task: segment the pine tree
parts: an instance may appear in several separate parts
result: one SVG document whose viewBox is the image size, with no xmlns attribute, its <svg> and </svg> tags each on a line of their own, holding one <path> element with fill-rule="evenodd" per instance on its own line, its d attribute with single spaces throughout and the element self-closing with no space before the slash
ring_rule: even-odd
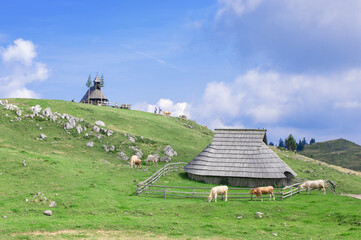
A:
<svg viewBox="0 0 361 240">
<path fill-rule="evenodd" d="M 306 138 L 305 140 L 305 136 L 302 141 L 302 143 L 304 146 L 308 144 Z"/>
<path fill-rule="evenodd" d="M 311 144 L 312 144 L 316 142 L 314 138 L 311 138 L 310 143 Z"/>
<path fill-rule="evenodd" d="M 297 145 L 297 149 L 295 150 L 299 151 L 302 151 L 304 149 L 304 145 L 302 141 L 300 139 Z"/>
<path fill-rule="evenodd" d="M 91 80 L 91 74 L 89 74 L 88 81 L 87 79 L 86 85 L 88 88 L 88 105 L 89 103 L 90 94 Z"/>
<path fill-rule="evenodd" d="M 270 141 L 269 146 L 274 146 L 274 144 L 275 143 L 271 142 Z"/>
<path fill-rule="evenodd" d="M 282 139 L 280 137 L 278 147 L 284 148 L 282 147 L 284 147 L 284 143 Z"/>
<path fill-rule="evenodd" d="M 292 135 L 291 133 L 288 137 L 288 138 L 285 139 L 285 143 L 288 149 L 288 150 L 292 151 L 296 150 L 297 147 L 296 142 L 293 136 Z"/>
</svg>

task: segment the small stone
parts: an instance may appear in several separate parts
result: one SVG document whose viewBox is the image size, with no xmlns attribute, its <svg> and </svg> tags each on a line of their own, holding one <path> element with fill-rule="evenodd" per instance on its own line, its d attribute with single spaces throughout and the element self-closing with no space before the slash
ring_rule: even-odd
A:
<svg viewBox="0 0 361 240">
<path fill-rule="evenodd" d="M 26 203 L 29 202 L 28 198 L 26 198 L 25 201 Z"/>
<path fill-rule="evenodd" d="M 237 219 L 242 219 L 244 217 L 242 216 L 237 216 Z"/>
<path fill-rule="evenodd" d="M 48 216 L 52 216 L 52 211 L 50 210 L 45 210 L 44 213 L 44 215 Z"/>
<path fill-rule="evenodd" d="M 109 152 L 109 150 L 107 146 L 105 145 L 102 146 L 106 152 Z"/>
<path fill-rule="evenodd" d="M 23 162 L 23 166 L 27 167 L 25 166 L 27 166 L 26 161 L 25 159 Z"/>
<path fill-rule="evenodd" d="M 4 215 L 3 218 L 6 219 L 8 217 Z"/>
<path fill-rule="evenodd" d="M 42 132 L 39 136 L 40 139 L 46 139 L 48 137 L 44 134 Z"/>
<path fill-rule="evenodd" d="M 105 126 L 105 123 L 103 121 L 97 120 L 99 121 L 95 121 L 95 125 L 97 125 L 103 127 Z"/>
<path fill-rule="evenodd" d="M 107 136 L 111 136 L 113 133 L 113 131 L 109 130 L 107 132 Z"/>
<path fill-rule="evenodd" d="M 56 206 L 56 202 L 54 201 L 50 201 L 49 206 L 50 207 L 52 208 Z"/>
<path fill-rule="evenodd" d="M 87 145 L 85 146 L 92 147 L 94 146 L 94 142 L 89 142 L 85 144 Z"/>
<path fill-rule="evenodd" d="M 151 214 L 150 212 L 149 216 L 153 216 L 152 212 Z"/>
<path fill-rule="evenodd" d="M 277 236 L 277 233 L 273 233 L 274 236 Z"/>
</svg>

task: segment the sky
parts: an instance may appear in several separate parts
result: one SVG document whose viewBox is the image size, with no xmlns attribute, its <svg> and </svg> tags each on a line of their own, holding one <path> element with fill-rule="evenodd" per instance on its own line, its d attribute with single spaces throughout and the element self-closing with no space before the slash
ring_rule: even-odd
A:
<svg viewBox="0 0 361 240">
<path fill-rule="evenodd" d="M 87 91 L 86 82 L 89 76 L 104 75 L 104 93 L 111 103 L 131 104 L 133 109 L 153 112 L 156 106 L 170 112 L 175 116 L 183 115 L 211 129 L 222 128 L 254 128 L 267 129 L 268 140 L 278 144 L 278 140 L 292 134 L 297 140 L 315 138 L 317 142 L 342 138 L 361 144 L 361 1 L 353 0 L 177 0 L 92 1 L 66 0 L 44 1 L 1 0 L 0 5 L 0 98 L 36 98 L 80 101 Z"/>
</svg>

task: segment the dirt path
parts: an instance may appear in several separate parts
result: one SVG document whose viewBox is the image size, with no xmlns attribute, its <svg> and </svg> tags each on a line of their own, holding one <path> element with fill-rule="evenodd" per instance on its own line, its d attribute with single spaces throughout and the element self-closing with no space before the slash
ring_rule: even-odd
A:
<svg viewBox="0 0 361 240">
<path fill-rule="evenodd" d="M 342 194 L 340 195 L 346 196 L 353 197 L 361 200 L 361 194 Z"/>
</svg>

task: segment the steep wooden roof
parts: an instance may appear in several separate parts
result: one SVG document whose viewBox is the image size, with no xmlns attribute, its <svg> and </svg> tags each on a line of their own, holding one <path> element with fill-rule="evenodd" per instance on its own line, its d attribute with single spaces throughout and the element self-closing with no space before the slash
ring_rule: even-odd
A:
<svg viewBox="0 0 361 240">
<path fill-rule="evenodd" d="M 90 89 L 89 100 L 98 100 L 102 99 L 104 101 L 108 101 L 108 100 L 105 96 L 101 90 L 102 89 L 98 89 L 94 86 L 93 85 Z M 88 90 L 87 90 L 80 102 L 87 101 L 88 99 Z"/>
<path fill-rule="evenodd" d="M 289 172 L 294 176 L 298 175 L 282 161 L 267 145 L 266 130 L 244 129 L 216 129 L 214 137 L 211 144 L 208 146 L 191 161 L 184 168 L 186 172 L 197 175 L 206 176 L 233 177 L 262 178 L 286 178 L 285 172 Z"/>
</svg>

